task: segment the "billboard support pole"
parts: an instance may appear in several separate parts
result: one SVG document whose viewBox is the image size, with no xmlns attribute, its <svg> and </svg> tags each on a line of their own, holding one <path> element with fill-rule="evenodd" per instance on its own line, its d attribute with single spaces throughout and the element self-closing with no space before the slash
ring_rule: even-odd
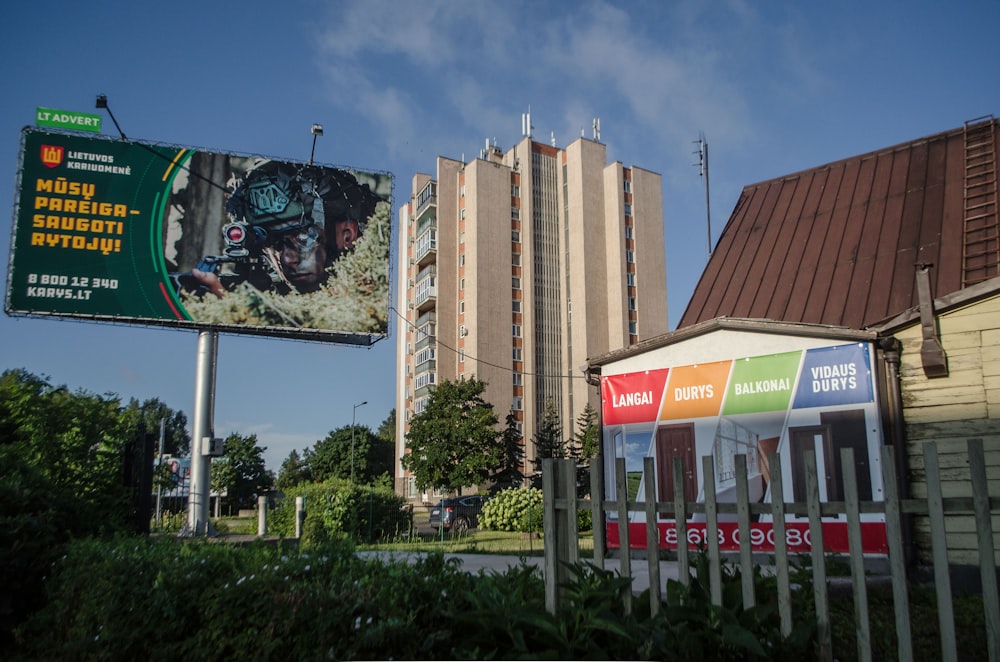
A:
<svg viewBox="0 0 1000 662">
<path fill-rule="evenodd" d="M 214 393 L 216 370 L 216 357 L 218 342 L 217 331 L 201 330 L 198 337 L 194 415 L 191 451 L 191 481 L 188 502 L 188 516 L 186 525 L 182 535 L 207 535 L 212 536 L 216 533 L 209 519 L 210 473 L 211 457 L 205 439 L 211 440 L 213 436 Z"/>
</svg>

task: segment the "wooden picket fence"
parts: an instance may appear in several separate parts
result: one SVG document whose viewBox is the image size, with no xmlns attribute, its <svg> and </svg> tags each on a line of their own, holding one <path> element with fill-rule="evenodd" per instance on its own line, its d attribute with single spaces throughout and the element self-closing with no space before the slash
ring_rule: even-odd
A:
<svg viewBox="0 0 1000 662">
<path fill-rule="evenodd" d="M 603 569 L 607 560 L 606 513 L 616 513 L 618 523 L 629 523 L 629 512 L 645 513 L 645 559 L 648 566 L 650 608 L 655 615 L 662 604 L 658 516 L 675 520 L 677 541 L 686 541 L 688 514 L 704 514 L 712 602 L 721 606 L 723 557 L 718 538 L 719 515 L 736 516 L 740 540 L 751 540 L 751 517 L 770 514 L 774 529 L 774 550 L 767 561 L 776 577 L 782 635 L 787 637 L 792 631 L 790 564 L 785 534 L 786 515 L 807 516 L 811 544 L 811 565 L 820 660 L 832 660 L 830 617 L 822 523 L 823 516 L 846 515 L 850 577 L 853 593 L 858 659 L 872 660 L 865 560 L 862 545 L 860 513 L 884 514 L 899 660 L 913 660 L 907 569 L 904 557 L 903 518 L 908 515 L 926 516 L 930 521 L 934 583 L 938 608 L 942 660 L 958 661 L 945 516 L 967 515 L 975 518 L 989 661 L 1000 662 L 1000 607 L 991 516 L 1000 513 L 1000 499 L 989 496 L 983 442 L 977 439 L 968 441 L 969 475 L 972 497 L 943 497 L 936 444 L 930 442 L 923 447 L 927 486 L 927 499 L 901 499 L 893 447 L 882 446 L 881 457 L 885 501 L 860 502 L 854 472 L 844 471 L 843 502 L 820 502 L 815 452 L 805 452 L 806 502 L 785 503 L 780 470 L 771 473 L 771 503 L 750 503 L 745 455 L 736 456 L 736 503 L 716 502 L 713 456 L 702 457 L 705 503 L 684 502 L 682 458 L 673 457 L 674 499 L 670 502 L 657 502 L 654 458 L 644 458 L 644 501 L 629 501 L 624 458 L 615 460 L 616 499 L 577 499 L 576 467 L 572 460 L 543 460 L 545 605 L 553 613 L 558 607 L 570 566 L 578 561 L 577 510 L 590 509 L 594 525 L 594 565 Z M 755 605 L 754 584 L 755 554 L 750 545 L 740 545 L 738 552 L 744 608 Z M 628 525 L 619 527 L 619 562 L 622 576 L 632 577 L 633 552 Z M 675 553 L 679 581 L 688 582 L 691 576 L 689 545 L 679 544 Z M 603 463 L 599 458 L 591 461 L 590 495 L 603 495 Z M 841 449 L 842 466 L 855 467 L 852 449 Z M 623 595 L 625 609 L 631 611 L 633 593 Z M 781 467 L 777 453 L 769 455 L 770 467 Z"/>
</svg>

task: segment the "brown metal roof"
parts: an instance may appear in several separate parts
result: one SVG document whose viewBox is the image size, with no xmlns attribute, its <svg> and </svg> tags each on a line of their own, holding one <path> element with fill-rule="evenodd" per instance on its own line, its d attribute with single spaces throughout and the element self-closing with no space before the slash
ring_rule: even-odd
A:
<svg viewBox="0 0 1000 662">
<path fill-rule="evenodd" d="M 745 187 L 678 325 L 678 329 L 722 316 L 865 328 L 917 306 L 916 266 L 930 264 L 932 297 L 939 298 L 1000 275 L 1000 232 L 998 228 L 996 156 L 1000 148 L 1000 121 L 990 117 L 969 121 L 961 128 Z"/>
</svg>

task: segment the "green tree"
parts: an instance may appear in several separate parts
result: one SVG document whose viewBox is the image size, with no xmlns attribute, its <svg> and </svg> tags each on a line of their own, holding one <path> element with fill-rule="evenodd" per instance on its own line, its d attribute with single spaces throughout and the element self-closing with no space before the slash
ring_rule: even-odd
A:
<svg viewBox="0 0 1000 662">
<path fill-rule="evenodd" d="M 573 438 L 573 444 L 574 456 L 585 461 L 597 456 L 599 449 L 599 429 L 597 423 L 597 411 L 588 402 L 583 411 L 577 418 L 577 429 Z"/>
<path fill-rule="evenodd" d="M 523 435 L 518 427 L 515 413 L 512 409 L 506 417 L 505 428 L 500 434 L 501 456 L 500 465 L 497 471 L 490 477 L 500 489 L 522 486 L 524 477 L 522 469 L 524 457 Z"/>
<path fill-rule="evenodd" d="M 227 437 L 224 443 L 224 456 L 213 460 L 211 470 L 211 480 L 213 489 L 227 494 L 224 501 L 231 511 L 243 508 L 252 508 L 256 503 L 256 497 L 268 491 L 273 487 L 274 478 L 272 472 L 267 471 L 263 457 L 266 447 L 257 446 L 257 435 L 242 436 L 236 432 Z"/>
<path fill-rule="evenodd" d="M 541 469 L 541 463 L 543 459 L 552 458 L 561 459 L 566 457 L 566 446 L 557 408 L 552 400 L 547 400 L 542 418 L 535 435 L 535 441 L 536 455 L 534 463 L 537 471 Z"/>
<path fill-rule="evenodd" d="M 355 481 L 361 483 L 370 483 L 383 474 L 392 472 L 392 445 L 373 433 L 367 426 L 359 425 L 352 426 L 348 425 L 332 431 L 322 440 L 316 443 L 312 449 L 305 449 L 304 458 L 309 467 L 312 479 L 318 483 L 332 478 L 351 479 L 353 475 Z"/>
<path fill-rule="evenodd" d="M 144 424 L 147 433 L 155 435 L 157 440 L 154 444 L 154 453 L 158 451 L 160 428 L 160 421 L 164 421 L 164 454 L 177 457 L 189 455 L 190 447 L 190 436 L 187 432 L 187 419 L 183 411 L 175 411 L 157 398 L 147 399 L 140 404 L 136 399 L 132 398 L 125 409 L 127 415 L 134 416 L 135 424 Z"/>
<path fill-rule="evenodd" d="M 456 381 L 446 380 L 438 384 L 431 392 L 424 410 L 410 420 L 410 428 L 406 438 L 409 452 L 401 458 L 403 466 L 414 474 L 416 485 L 422 489 L 430 487 L 460 493 L 462 488 L 484 482 L 499 469 L 502 460 L 497 428 L 498 420 L 491 405 L 481 397 L 488 384 L 473 377 Z"/>
<path fill-rule="evenodd" d="M 76 506 L 94 518 L 87 523 L 96 530 L 112 530 L 127 521 L 130 497 L 122 482 L 125 443 L 135 438 L 134 419 L 124 414 L 119 400 L 111 395 L 100 396 L 81 390 L 72 393 L 66 386 L 53 386 L 45 379 L 21 370 L 4 371 L 0 379 L 0 444 L 10 445 L 15 452 L 53 484 L 60 494 L 77 502 Z"/>
<path fill-rule="evenodd" d="M 0 569 L 0 651 L 11 641 L 11 629 L 41 605 L 45 593 L 44 577 L 50 574 L 53 562 L 64 553 L 65 545 L 73 538 L 133 530 L 134 520 L 130 491 L 123 482 L 126 443 L 134 439 L 136 431 L 116 398 L 54 386 L 46 379 L 21 369 L 4 371 L 0 377 Z"/>
<path fill-rule="evenodd" d="M 381 423 L 377 432 L 378 437 L 386 441 L 395 446 L 396 438 L 396 411 L 394 407 L 385 420 Z"/>
<path fill-rule="evenodd" d="M 311 470 L 307 461 L 294 449 L 283 462 L 279 470 L 275 486 L 279 490 L 285 491 L 289 490 L 297 485 L 311 481 Z"/>
</svg>

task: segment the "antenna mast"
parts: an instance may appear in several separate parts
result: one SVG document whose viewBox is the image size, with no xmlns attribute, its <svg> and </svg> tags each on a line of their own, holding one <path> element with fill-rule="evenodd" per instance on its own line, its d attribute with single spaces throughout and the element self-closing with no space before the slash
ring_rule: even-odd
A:
<svg viewBox="0 0 1000 662">
<path fill-rule="evenodd" d="M 708 256 L 710 259 L 712 252 L 711 225 L 710 214 L 709 179 L 709 168 L 708 145 L 703 133 L 700 133 L 699 138 L 696 142 L 698 145 L 697 153 L 699 157 L 699 176 L 704 177 L 707 227 L 707 242 Z"/>
</svg>

